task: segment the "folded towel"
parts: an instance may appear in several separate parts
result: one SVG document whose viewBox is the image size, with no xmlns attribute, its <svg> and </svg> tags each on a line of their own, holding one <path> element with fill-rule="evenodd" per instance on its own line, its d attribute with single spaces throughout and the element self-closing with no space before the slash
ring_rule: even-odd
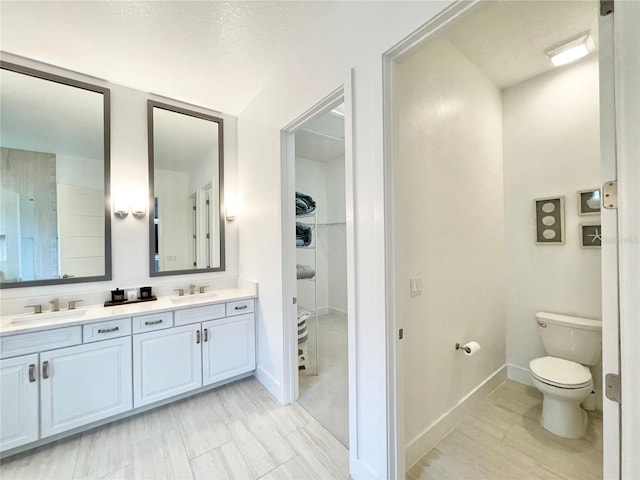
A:
<svg viewBox="0 0 640 480">
<path fill-rule="evenodd" d="M 311 213 L 315 210 L 316 204 L 312 197 L 300 192 L 296 192 L 296 202 L 295 200 L 296 208 L 296 215 L 306 214 Z"/>
<path fill-rule="evenodd" d="M 310 246 L 312 239 L 312 230 L 311 226 L 300 222 L 296 222 L 296 246 Z"/>
<path fill-rule="evenodd" d="M 311 316 L 311 312 L 300 307 L 298 307 L 297 317 L 298 325 L 299 325 Z"/>
<path fill-rule="evenodd" d="M 297 264 L 297 279 L 310 279 L 314 278 L 315 274 L 315 269 L 309 265 L 305 265 Z"/>
</svg>

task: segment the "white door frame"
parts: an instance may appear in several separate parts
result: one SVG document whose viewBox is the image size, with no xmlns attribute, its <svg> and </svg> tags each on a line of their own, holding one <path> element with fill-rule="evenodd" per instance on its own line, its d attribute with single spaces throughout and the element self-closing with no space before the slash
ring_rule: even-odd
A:
<svg viewBox="0 0 640 480">
<path fill-rule="evenodd" d="M 640 129 L 640 57 L 638 53 L 640 46 L 640 2 L 632 1 L 615 2 L 614 24 L 615 76 L 615 113 L 618 192 L 618 229 L 620 321 L 620 344 L 622 391 L 621 416 L 621 479 L 640 478 L 640 381 L 640 350 L 637 343 L 640 338 L 640 139 L 638 133 Z"/>
<path fill-rule="evenodd" d="M 345 83 L 298 117 L 281 130 L 281 216 L 283 299 L 283 348 L 284 352 L 283 379 L 284 403 L 288 404 L 297 400 L 298 395 L 297 312 L 292 300 L 296 295 L 297 287 L 296 282 L 295 205 L 293 201 L 295 197 L 295 132 L 307 121 L 323 114 L 344 103 L 345 117 L 344 121 L 345 135 L 345 189 L 347 270 L 348 358 L 349 406 L 349 439 L 350 461 L 352 465 L 357 451 L 357 417 L 356 412 L 358 399 L 356 385 L 356 338 L 355 243 L 355 232 L 354 228 L 355 208 L 354 158 L 353 151 L 353 104 L 352 73 L 350 69 L 345 76 Z"/>
<path fill-rule="evenodd" d="M 640 129 L 640 61 L 637 54 L 640 38 L 636 28 L 640 21 L 640 2 L 616 2 L 615 26 L 611 48 L 616 53 L 611 65 L 615 65 L 615 109 L 616 133 L 614 148 L 618 151 L 617 174 L 620 190 L 618 225 L 620 237 L 617 242 L 619 253 L 618 261 L 612 264 L 611 249 L 603 249 L 603 279 L 619 277 L 621 287 L 609 285 L 603 289 L 603 310 L 608 307 L 608 323 L 603 344 L 603 360 L 605 366 L 617 364 L 620 354 L 623 386 L 622 408 L 604 399 L 604 419 L 609 425 L 605 429 L 604 478 L 635 478 L 640 472 L 640 459 L 636 454 L 640 447 L 640 386 L 635 379 L 640 378 L 640 355 L 636 343 L 640 335 L 640 279 L 639 231 L 640 150 L 637 133 Z M 398 340 L 398 332 L 403 327 L 402 320 L 395 317 L 395 273 L 394 192 L 393 188 L 394 146 L 397 136 L 394 123 L 393 98 L 393 66 L 399 59 L 428 40 L 442 28 L 479 3 L 458 1 L 432 19 L 420 29 L 384 54 L 383 58 L 385 195 L 386 241 L 387 366 L 388 372 L 387 394 L 389 439 L 388 450 L 389 478 L 403 478 L 405 474 L 404 446 L 402 343 Z M 611 345 L 617 338 L 618 323 L 620 327 L 620 351 Z M 619 443 L 615 437 L 620 429 L 620 419 L 623 426 Z M 620 302 L 620 321 L 617 317 L 618 301 Z M 602 373 L 616 373 L 617 370 L 606 370 Z M 603 164 L 603 175 L 608 167 Z M 600 41 L 607 41 L 607 34 Z M 617 170 L 614 162 L 613 173 Z"/>
</svg>

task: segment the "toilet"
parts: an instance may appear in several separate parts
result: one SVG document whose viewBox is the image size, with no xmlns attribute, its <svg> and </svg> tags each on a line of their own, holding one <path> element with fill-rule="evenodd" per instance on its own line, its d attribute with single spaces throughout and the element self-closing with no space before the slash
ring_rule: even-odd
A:
<svg viewBox="0 0 640 480">
<path fill-rule="evenodd" d="M 587 415 L 580 405 L 593 390 L 593 381 L 591 373 L 587 365 L 596 365 L 601 358 L 601 321 L 598 320 L 544 312 L 537 312 L 536 317 L 537 326 L 546 351 L 550 355 L 532 360 L 529 365 L 533 385 L 543 393 L 543 406 L 540 424 L 549 431 L 563 438 L 580 438 L 585 434 L 588 421 Z"/>
</svg>

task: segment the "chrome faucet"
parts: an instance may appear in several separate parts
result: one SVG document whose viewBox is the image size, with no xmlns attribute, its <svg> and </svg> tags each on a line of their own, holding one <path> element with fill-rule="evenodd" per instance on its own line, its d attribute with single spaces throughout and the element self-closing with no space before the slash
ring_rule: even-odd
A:
<svg viewBox="0 0 640 480">
<path fill-rule="evenodd" d="M 189 287 L 189 294 L 192 295 L 196 292 L 195 291 L 196 285 L 194 284 L 190 284 Z"/>
<path fill-rule="evenodd" d="M 177 288 L 179 289 L 175 289 L 172 291 L 177 291 L 179 296 L 184 296 L 184 289 L 182 288 Z"/>
<path fill-rule="evenodd" d="M 206 286 L 200 286 L 199 288 L 199 292 L 202 293 L 200 294 L 205 293 L 205 289 L 209 287 L 209 286 L 204 285 Z"/>
<path fill-rule="evenodd" d="M 59 301 L 58 299 L 54 299 L 49 302 L 51 305 L 52 303 L 52 311 L 55 312 L 59 311 Z"/>
</svg>

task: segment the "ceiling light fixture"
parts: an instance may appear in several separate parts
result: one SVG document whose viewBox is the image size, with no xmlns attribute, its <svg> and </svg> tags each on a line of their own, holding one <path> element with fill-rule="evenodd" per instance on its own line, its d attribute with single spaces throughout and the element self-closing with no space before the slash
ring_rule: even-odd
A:
<svg viewBox="0 0 640 480">
<path fill-rule="evenodd" d="M 593 39 L 589 32 L 586 32 L 577 37 L 565 42 L 559 46 L 551 49 L 546 52 L 554 66 L 560 66 L 570 63 L 586 56 L 595 49 L 595 44 Z"/>
</svg>

